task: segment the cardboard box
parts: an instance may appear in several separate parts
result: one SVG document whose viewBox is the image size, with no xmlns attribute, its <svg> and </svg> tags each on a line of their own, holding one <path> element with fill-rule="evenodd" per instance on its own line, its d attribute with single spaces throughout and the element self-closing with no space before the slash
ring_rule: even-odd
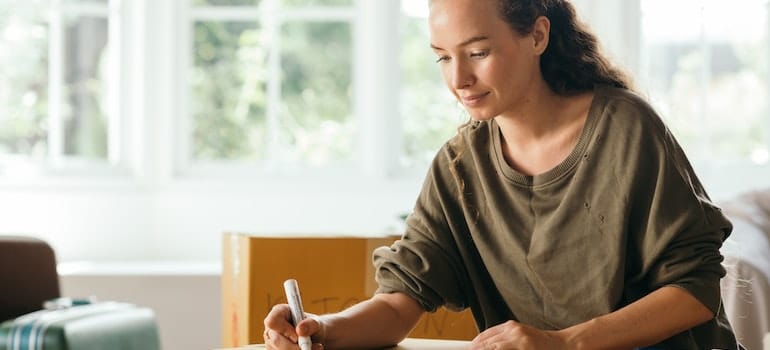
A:
<svg viewBox="0 0 770 350">
<path fill-rule="evenodd" d="M 225 233 L 223 239 L 222 294 L 223 326 L 223 347 L 232 347 L 262 342 L 263 320 L 273 305 L 286 302 L 282 285 L 284 280 L 294 277 L 299 283 L 305 311 L 320 314 L 339 311 L 371 297 L 377 288 L 371 258 L 372 252 L 376 247 L 389 245 L 399 237 L 273 237 Z M 478 333 L 470 311 L 455 313 L 442 309 L 434 313 L 425 315 L 409 337 L 422 338 L 470 340 Z"/>
</svg>

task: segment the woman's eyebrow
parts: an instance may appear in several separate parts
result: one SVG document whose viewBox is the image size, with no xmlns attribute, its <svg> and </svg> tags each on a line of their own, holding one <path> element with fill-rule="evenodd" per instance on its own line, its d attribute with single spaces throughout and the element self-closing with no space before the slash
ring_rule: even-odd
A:
<svg viewBox="0 0 770 350">
<path fill-rule="evenodd" d="M 480 36 L 475 36 L 468 39 L 462 42 L 458 45 L 456 46 L 461 47 L 466 46 L 473 43 L 480 41 L 486 40 L 490 39 L 488 37 L 483 35 L 478 35 Z M 445 50 L 433 44 L 430 44 L 430 47 L 435 50 Z"/>
</svg>

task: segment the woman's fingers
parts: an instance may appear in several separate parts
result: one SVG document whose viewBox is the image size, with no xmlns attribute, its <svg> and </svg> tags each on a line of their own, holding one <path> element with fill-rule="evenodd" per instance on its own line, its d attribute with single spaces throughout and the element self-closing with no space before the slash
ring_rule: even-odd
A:
<svg viewBox="0 0 770 350">
<path fill-rule="evenodd" d="M 294 327 L 291 322 L 291 315 L 289 307 L 287 304 L 280 304 L 274 306 L 268 314 L 264 321 L 265 329 L 274 331 L 295 343 L 297 342 L 297 334 Z"/>
<path fill-rule="evenodd" d="M 299 348 L 296 342 L 292 341 L 283 335 L 271 329 L 267 329 L 264 334 L 265 344 L 267 348 L 271 350 L 298 350 Z"/>
<path fill-rule="evenodd" d="M 324 324 L 319 316 L 314 314 L 306 313 L 306 319 L 300 322 L 296 329 L 291 322 L 291 311 L 287 304 L 280 304 L 273 307 L 264 320 L 265 330 L 263 337 L 268 349 L 299 349 L 297 344 L 299 336 L 311 336 L 314 343 L 313 350 L 322 350 L 325 334 Z"/>
</svg>

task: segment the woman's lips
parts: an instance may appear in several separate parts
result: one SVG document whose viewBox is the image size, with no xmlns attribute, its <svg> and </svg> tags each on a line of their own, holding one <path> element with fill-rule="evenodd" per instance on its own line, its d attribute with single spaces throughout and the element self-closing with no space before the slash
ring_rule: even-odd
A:
<svg viewBox="0 0 770 350">
<path fill-rule="evenodd" d="M 489 94 L 489 92 L 484 92 L 486 93 L 477 94 L 473 95 L 463 96 L 462 99 L 463 104 L 469 107 L 472 107 L 477 105 L 481 103 L 481 100 Z"/>
</svg>

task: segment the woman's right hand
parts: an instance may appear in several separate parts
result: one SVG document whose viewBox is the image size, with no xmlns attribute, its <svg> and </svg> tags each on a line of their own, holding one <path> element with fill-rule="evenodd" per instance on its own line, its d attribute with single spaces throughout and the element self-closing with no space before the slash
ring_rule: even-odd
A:
<svg viewBox="0 0 770 350">
<path fill-rule="evenodd" d="M 310 336 L 313 342 L 312 350 L 319 350 L 323 349 L 324 331 L 324 325 L 320 318 L 313 314 L 305 313 L 306 318 L 295 327 L 291 323 L 291 312 L 288 304 L 278 304 L 273 307 L 264 320 L 265 331 L 263 335 L 267 349 L 286 350 L 295 350 L 299 349 L 297 342 L 299 336 Z"/>
</svg>

